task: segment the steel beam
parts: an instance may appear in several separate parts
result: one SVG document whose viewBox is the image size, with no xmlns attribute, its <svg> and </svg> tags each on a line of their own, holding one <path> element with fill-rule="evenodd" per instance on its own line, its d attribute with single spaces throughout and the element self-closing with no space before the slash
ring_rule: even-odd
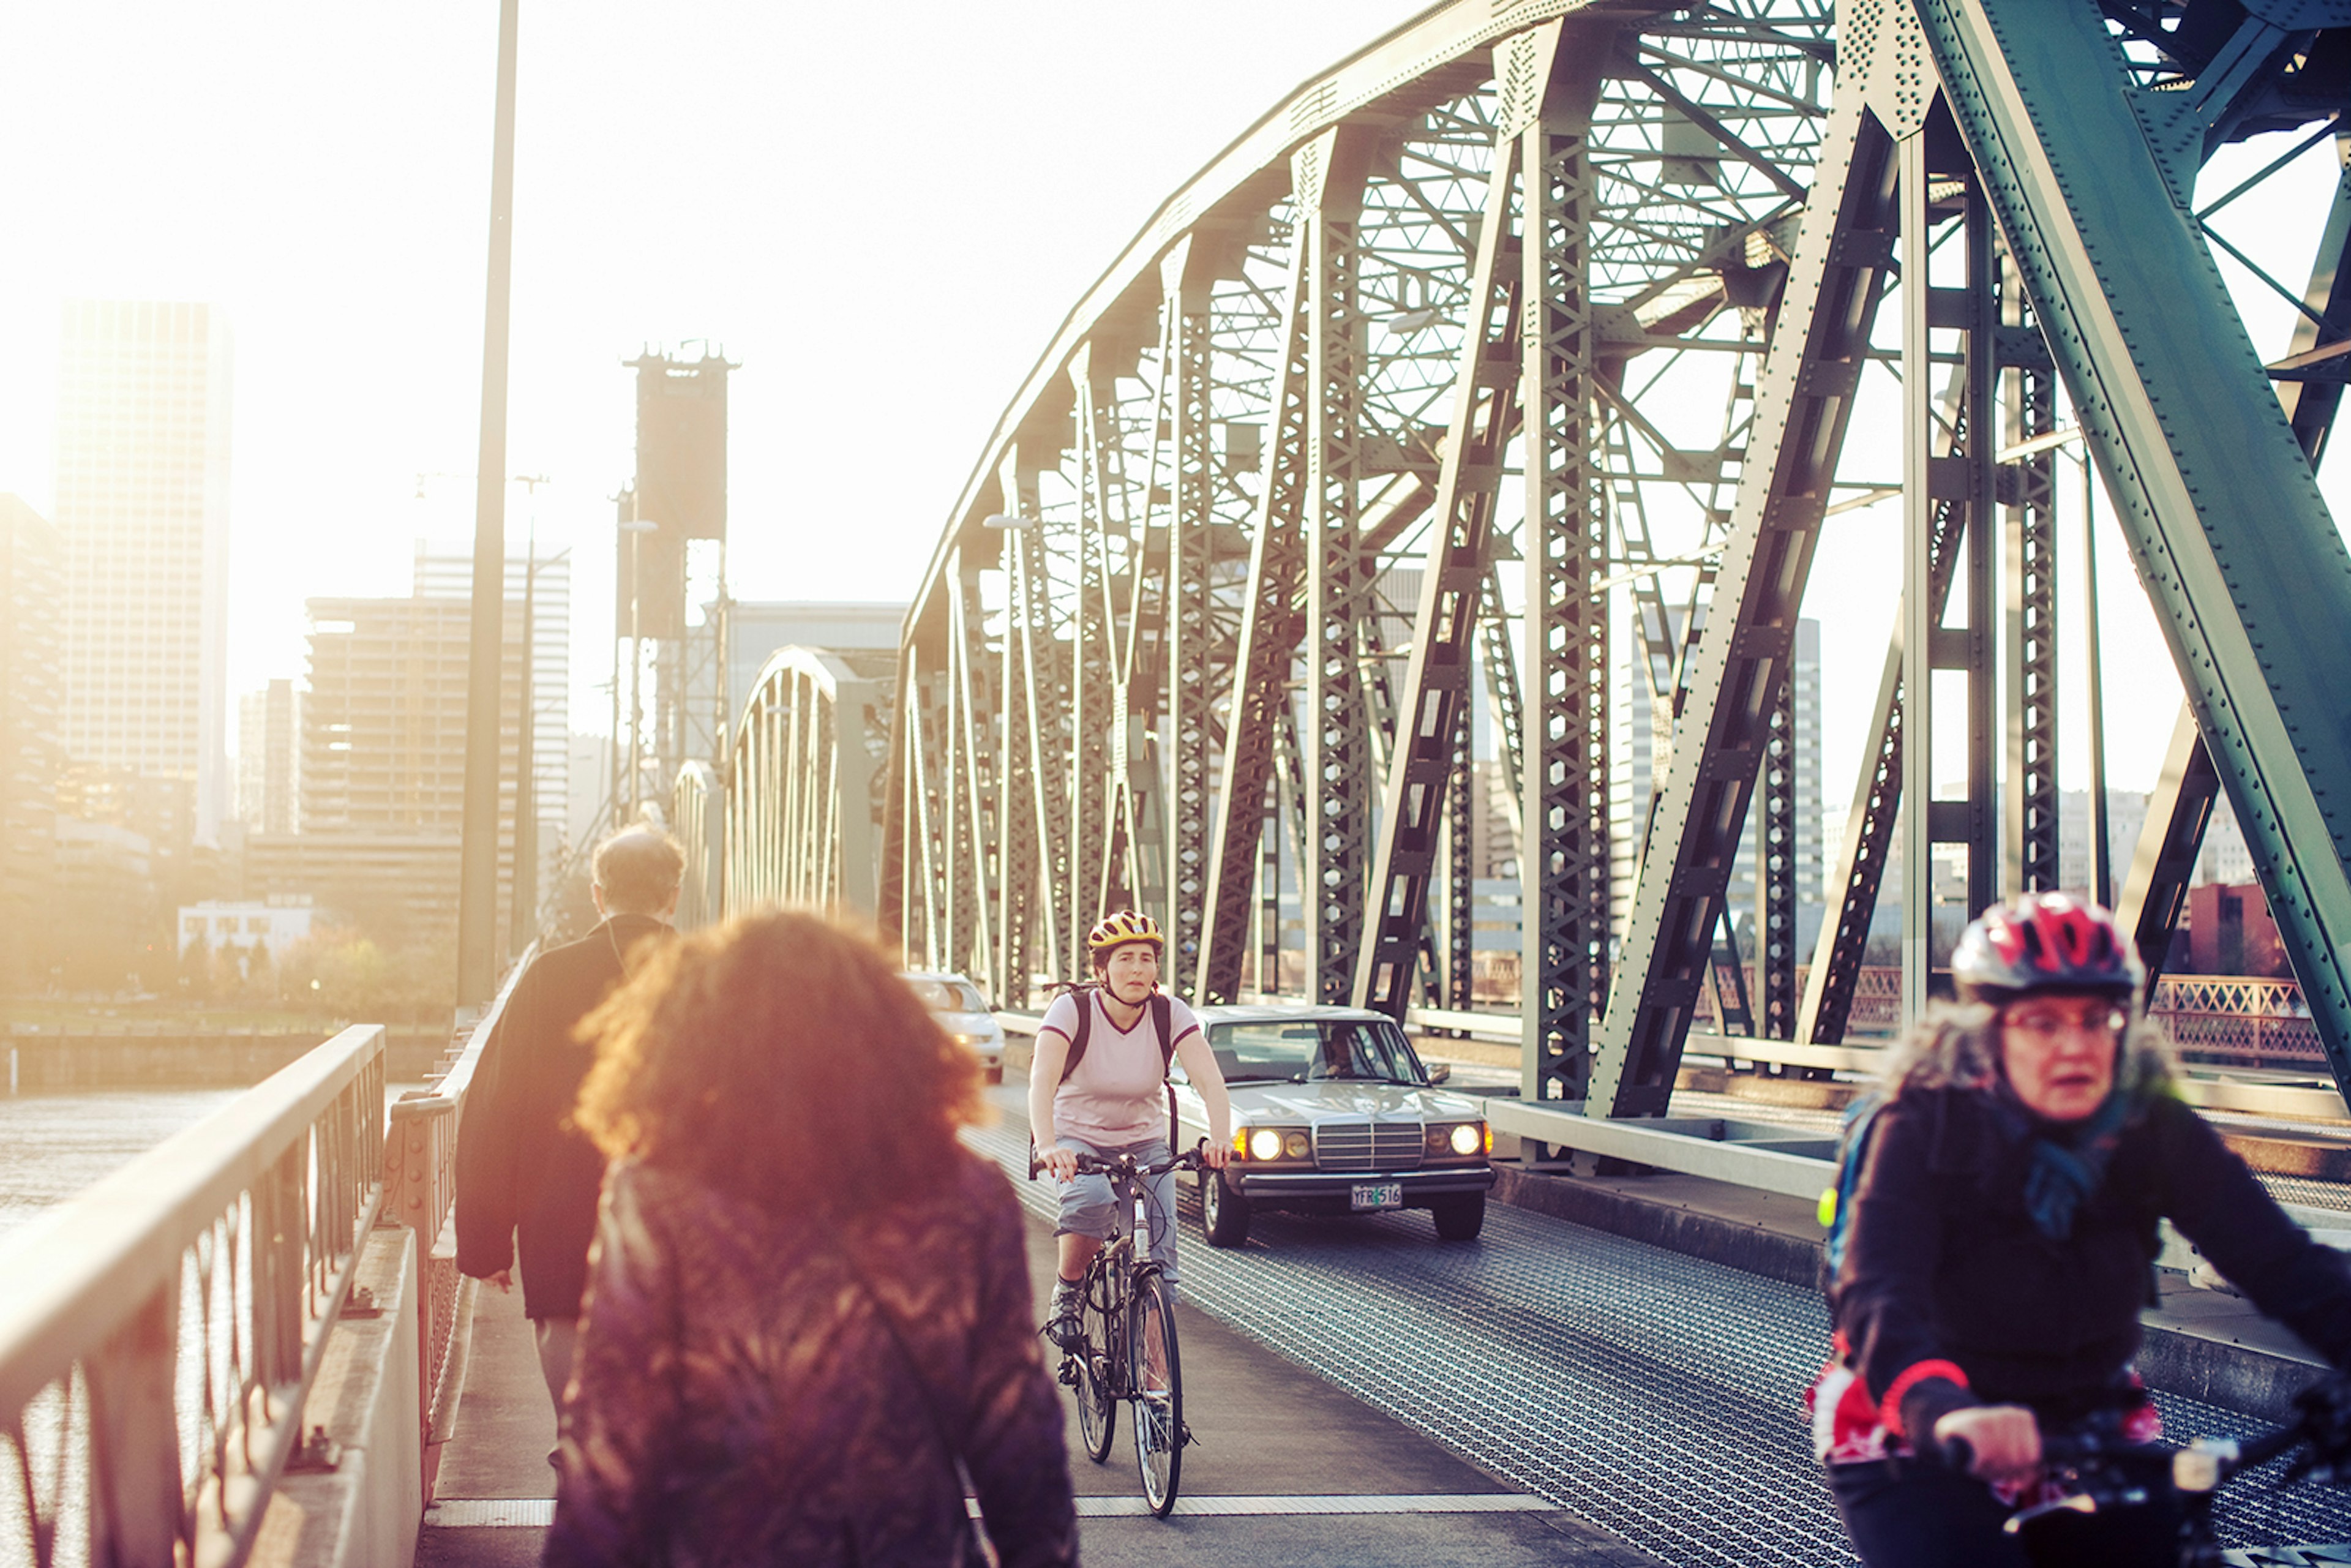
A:
<svg viewBox="0 0 2351 1568">
<path fill-rule="evenodd" d="M 2006 696 L 2002 894 L 2058 890 L 2061 884 L 2057 731 L 2058 629 L 2056 452 L 2050 447 L 2000 465 L 1998 479 L 2005 516 L 2004 570 Z M 2055 430 L 2054 369 L 2011 264 L 2001 282 L 1997 366 L 2002 380 L 2002 447 L 2018 446 Z"/>
<path fill-rule="evenodd" d="M 1544 88 L 1534 115 L 1520 132 L 1524 521 L 1520 542 L 1527 570 L 1523 669 L 1535 706 L 1524 744 L 1521 782 L 1521 1093 L 1530 1098 L 1582 1098 L 1590 1070 L 1592 1020 L 1605 998 L 1610 934 L 1608 532 L 1601 423 L 1604 374 L 1591 246 L 1599 214 L 1590 117 L 1618 36 L 1606 26 L 1563 25 L 1546 70 L 1524 69 Z M 1473 613 L 1484 583 L 1469 579 L 1467 601 Z"/>
<path fill-rule="evenodd" d="M 1693 658 L 1680 738 L 1673 748 L 1640 871 L 1595 1054 L 1588 1102 L 1611 1116 L 1663 1114 L 1667 1104 L 1761 759 L 1771 692 L 1790 669 L 1802 597 L 1895 240 L 1893 137 L 1865 104 L 1869 72 L 1853 69 L 1841 78 L 1762 375 L 1737 498 L 1708 613 Z"/>
<path fill-rule="evenodd" d="M 1265 784 L 1272 769 L 1277 713 L 1292 703 L 1289 678 L 1304 629 L 1297 602 L 1307 546 L 1301 522 L 1308 480 L 1308 404 L 1312 309 L 1307 244 L 1293 244 L 1285 285 L 1280 344 L 1262 449 L 1263 478 L 1252 537 L 1248 592 L 1235 663 L 1207 873 L 1198 967 L 1191 992 L 1196 1000 L 1228 1002 L 1238 994 L 1251 915 Z M 1336 139 L 1335 131 L 1309 142 L 1292 159 L 1292 190 L 1313 190 Z M 1301 227 L 1315 221 L 1312 207 L 1296 206 L 1292 224 Z"/>
<path fill-rule="evenodd" d="M 2183 732 L 2192 751 L 2169 758 L 2146 818 L 2116 915 L 2133 934 L 2151 988 L 2161 976 L 2219 789 L 2218 776 L 2194 723 L 2192 706 L 2183 701 L 2173 744 Z M 2339 179 L 2285 359 L 2289 363 L 2322 346 L 2351 336 L 2351 167 Z M 2336 380 L 2296 377 L 2276 381 L 2279 398 L 2299 444 L 2315 472 L 2325 455 L 2333 420 L 2340 407 L 2342 383 Z M 2088 528 L 2089 491 L 2085 485 L 2085 560 L 2094 547 Z M 2351 152 L 2351 141 L 2337 140 L 2338 158 Z"/>
<path fill-rule="evenodd" d="M 1303 487 L 1304 657 L 1303 788 L 1309 834 L 1301 870 L 1309 1000 L 1339 1005 L 1348 1000 L 1364 926 L 1364 869 L 1371 831 L 1371 737 L 1358 630 L 1368 611 L 1373 575 L 1358 541 L 1364 471 L 1363 398 L 1369 368 L 1366 322 L 1359 295 L 1358 221 L 1375 136 L 1368 127 L 1344 126 L 1301 151 L 1295 164 L 1296 242 L 1302 250 L 1306 300 L 1305 479 Z"/>
<path fill-rule="evenodd" d="M 998 964 L 1001 956 L 992 935 L 1000 868 L 994 863 L 1001 841 L 994 779 L 1000 753 L 996 744 L 996 714 L 981 707 L 986 678 L 978 664 L 985 654 L 977 568 L 966 566 L 960 549 L 950 559 L 961 590 L 950 601 L 949 677 L 957 719 L 954 739 L 962 765 L 954 781 L 961 803 L 957 814 L 962 831 L 955 849 L 963 868 L 957 878 L 956 963 L 958 969 L 967 965 L 989 998 L 1003 996 Z"/>
<path fill-rule="evenodd" d="M 1214 695 L 1209 575 L 1213 560 L 1214 490 L 1210 355 L 1212 323 L 1208 271 L 1195 255 L 1196 242 L 1188 237 L 1172 249 L 1162 270 L 1162 303 L 1168 350 L 1163 362 L 1169 454 L 1168 567 L 1164 656 L 1169 720 L 1166 883 L 1170 897 L 1171 970 L 1179 976 L 1197 973 L 1206 909 L 1212 826 L 1210 709 Z"/>
<path fill-rule="evenodd" d="M 2351 734 L 2328 719 L 2343 669 L 2351 666 L 2351 561 L 2284 415 L 2267 407 L 2261 366 L 2206 245 L 2176 195 L 2194 173 L 2190 155 L 2153 146 L 2176 121 L 2172 108 L 2135 89 L 2094 5 L 2038 0 L 1916 0 L 1936 65 L 2013 251 L 2164 630 L 2340 1084 L 2351 1082 L 2351 822 L 2340 796 L 2351 771 Z M 2202 412 L 2217 404 L 2233 414 L 2216 422 Z"/>
<path fill-rule="evenodd" d="M 1369 882 L 1368 926 L 1353 986 L 1353 1002 L 1403 1017 L 1417 970 L 1448 771 L 1472 655 L 1505 444 L 1515 426 L 1520 378 L 1520 235 L 1514 230 L 1512 198 L 1525 149 L 1525 130 L 1538 121 L 1558 39 L 1556 29 L 1541 29 L 1498 51 L 1497 72 L 1506 97 L 1470 278 L 1467 324 L 1433 508 L 1434 528 L 1423 572 L 1413 641 L 1384 784 L 1377 850 Z M 1541 53 L 1532 68 L 1511 57 L 1529 47 Z"/>
</svg>

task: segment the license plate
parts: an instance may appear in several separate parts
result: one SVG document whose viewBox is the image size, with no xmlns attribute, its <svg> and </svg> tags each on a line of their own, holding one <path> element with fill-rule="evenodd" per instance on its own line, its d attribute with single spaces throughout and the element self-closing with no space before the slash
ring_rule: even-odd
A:
<svg viewBox="0 0 2351 1568">
<path fill-rule="evenodd" d="M 1403 1207 L 1403 1185 L 1396 1182 L 1381 1183 L 1358 1183 L 1352 1186 L 1351 1201 L 1353 1209 L 1358 1211 L 1397 1209 Z"/>
</svg>

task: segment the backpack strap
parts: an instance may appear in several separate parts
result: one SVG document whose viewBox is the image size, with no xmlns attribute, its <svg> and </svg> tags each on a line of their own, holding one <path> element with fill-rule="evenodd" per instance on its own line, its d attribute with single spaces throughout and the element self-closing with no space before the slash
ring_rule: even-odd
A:
<svg viewBox="0 0 2351 1568">
<path fill-rule="evenodd" d="M 1168 1112 L 1168 1144 L 1171 1153 L 1176 1151 L 1178 1133 L 1176 1098 L 1169 1070 L 1174 1051 L 1172 1019 L 1172 999 L 1165 992 L 1155 992 L 1149 999 L 1149 1008 L 1157 1033 L 1163 1061 L 1163 1076 Z"/>
<path fill-rule="evenodd" d="M 1163 1075 L 1172 1061 L 1175 1046 L 1172 1037 L 1172 998 L 1165 992 L 1155 992 L 1148 1001 L 1148 1006 L 1155 1023 L 1163 1061 Z"/>
<path fill-rule="evenodd" d="M 1084 1055 L 1088 1044 L 1094 1009 L 1092 986 L 1072 987 L 1069 993 L 1076 1005 L 1078 1015 L 1074 1034 L 1071 1038 L 1061 1076 L 1061 1082 L 1067 1082 Z"/>
<path fill-rule="evenodd" d="M 1859 1097 L 1846 1111 L 1839 1142 L 1834 1186 L 1823 1192 L 1818 1218 L 1828 1232 L 1823 1244 L 1823 1285 L 1833 1284 L 1840 1272 L 1850 1239 L 1851 1218 L 1866 1160 L 1868 1146 L 1877 1114 L 1888 1102 L 1885 1095 L 1874 1092 Z"/>
</svg>

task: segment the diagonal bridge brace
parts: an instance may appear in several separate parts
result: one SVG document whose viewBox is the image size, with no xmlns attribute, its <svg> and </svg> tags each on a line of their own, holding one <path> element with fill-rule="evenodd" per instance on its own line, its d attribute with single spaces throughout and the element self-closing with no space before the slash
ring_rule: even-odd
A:
<svg viewBox="0 0 2351 1568">
<path fill-rule="evenodd" d="M 2175 187 L 2193 177 L 2164 134 L 2165 109 L 2129 85 L 2119 51 L 2087 0 L 1917 0 L 1917 13 L 1957 120 L 2023 277 L 2218 771 L 2245 836 L 2339 1086 L 2351 1087 L 2351 707 L 2341 694 L 2351 659 L 2351 559 L 2217 269 Z"/>
</svg>

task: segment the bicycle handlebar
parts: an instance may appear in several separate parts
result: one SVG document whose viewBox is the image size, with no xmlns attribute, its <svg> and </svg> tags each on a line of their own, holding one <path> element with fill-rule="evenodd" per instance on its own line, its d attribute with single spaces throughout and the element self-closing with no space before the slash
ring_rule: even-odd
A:
<svg viewBox="0 0 2351 1568">
<path fill-rule="evenodd" d="M 1076 1155 L 1078 1174 L 1099 1174 L 1115 1176 L 1142 1177 L 1155 1176 L 1176 1169 L 1198 1172 L 1204 1168 L 1206 1142 L 1204 1138 L 1196 1147 L 1174 1155 L 1168 1161 L 1140 1165 L 1130 1154 L 1106 1157 L 1081 1153 Z M 1034 1180 L 1043 1168 L 1040 1152 L 1032 1144 L 1029 1159 L 1029 1179 Z"/>
</svg>

